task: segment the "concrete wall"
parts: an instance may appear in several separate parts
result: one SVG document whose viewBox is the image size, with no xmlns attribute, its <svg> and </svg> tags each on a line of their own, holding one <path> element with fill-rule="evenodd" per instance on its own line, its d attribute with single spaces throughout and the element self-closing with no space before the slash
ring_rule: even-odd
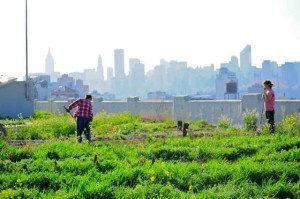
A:
<svg viewBox="0 0 300 199">
<path fill-rule="evenodd" d="M 27 100 L 25 96 L 26 92 L 25 82 L 23 81 L 7 81 L 9 82 L 1 83 L 0 86 L 0 117 L 7 118 L 5 117 L 17 118 L 20 116 L 24 117 L 28 117 L 33 116 L 34 112 L 34 108 L 33 91 L 34 86 L 32 82 L 29 82 L 29 97 Z"/>
<path fill-rule="evenodd" d="M 279 100 L 277 101 L 276 102 L 275 117 L 275 121 L 279 121 L 283 118 L 294 113 L 300 113 L 300 100 Z"/>
<path fill-rule="evenodd" d="M 128 111 L 134 114 L 141 115 L 143 118 L 148 119 L 163 120 L 172 119 L 173 117 L 173 102 L 171 101 L 138 101 L 137 97 L 133 98 L 129 98 L 127 99 L 128 105 Z"/>
<path fill-rule="evenodd" d="M 255 110 L 261 117 L 263 105 L 261 94 L 248 94 L 243 96 L 242 100 L 192 100 L 187 96 L 178 96 L 174 98 L 174 101 L 139 101 L 138 97 L 131 97 L 127 98 L 127 101 L 105 101 L 101 98 L 94 98 L 93 101 L 94 114 L 102 112 L 110 113 L 127 112 L 134 114 L 140 115 L 144 118 L 149 119 L 154 119 L 159 120 L 170 119 L 186 121 L 193 120 L 195 121 L 200 120 L 204 120 L 215 125 L 221 116 L 225 116 L 232 119 L 233 124 L 243 125 L 243 114 L 248 110 Z M 278 122 L 288 115 L 298 112 L 300 112 L 300 100 L 276 100 L 275 119 Z M 67 106 L 76 99 L 70 99 L 67 101 L 55 101 L 51 100 L 47 101 L 35 101 L 35 109 L 47 111 L 53 113 L 65 113 L 63 106 Z M 264 114 L 262 118 L 265 118 Z"/>
<path fill-rule="evenodd" d="M 203 103 L 199 103 L 199 101 L 191 101 L 188 105 L 191 116 L 190 118 L 193 120 L 203 120 L 208 121 L 213 124 L 216 124 L 221 116 L 224 116 L 232 119 L 233 124 L 239 124 L 242 122 L 241 117 L 241 101 L 235 100 L 236 101 L 230 100 L 222 101 L 218 100 L 210 101 L 206 101 L 201 102 Z"/>
</svg>

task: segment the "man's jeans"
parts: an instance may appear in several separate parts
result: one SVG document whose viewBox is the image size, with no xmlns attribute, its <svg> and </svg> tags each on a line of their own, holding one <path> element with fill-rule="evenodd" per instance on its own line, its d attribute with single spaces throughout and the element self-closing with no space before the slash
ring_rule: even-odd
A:
<svg viewBox="0 0 300 199">
<path fill-rule="evenodd" d="M 88 141 L 90 142 L 91 140 L 91 138 L 90 125 L 92 121 L 92 117 L 77 117 L 77 134 L 78 142 L 82 142 L 82 137 L 81 137 L 84 130 L 85 128 L 86 130 L 86 134 L 85 134 Z"/>
</svg>

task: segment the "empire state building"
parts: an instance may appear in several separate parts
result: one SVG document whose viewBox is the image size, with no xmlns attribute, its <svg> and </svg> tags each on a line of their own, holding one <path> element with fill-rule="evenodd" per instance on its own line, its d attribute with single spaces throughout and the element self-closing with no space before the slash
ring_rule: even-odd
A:
<svg viewBox="0 0 300 199">
<path fill-rule="evenodd" d="M 54 61 L 50 51 L 50 47 L 48 53 L 49 54 L 47 54 L 45 62 L 45 73 L 51 75 L 54 73 Z"/>
</svg>

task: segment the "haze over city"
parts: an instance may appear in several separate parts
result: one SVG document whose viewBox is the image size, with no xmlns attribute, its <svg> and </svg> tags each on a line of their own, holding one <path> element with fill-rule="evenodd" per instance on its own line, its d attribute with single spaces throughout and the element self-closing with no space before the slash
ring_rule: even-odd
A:
<svg viewBox="0 0 300 199">
<path fill-rule="evenodd" d="M 238 56 L 246 44 L 252 44 L 252 64 L 261 68 L 262 61 L 267 59 L 276 61 L 280 64 L 286 61 L 300 61 L 300 15 L 297 10 L 300 6 L 300 2 L 296 0 L 263 0 L 229 0 L 225 1 L 219 0 L 166 0 L 162 1 L 130 0 L 126 1 L 118 0 L 107 1 L 97 0 L 41 0 L 37 1 L 28 0 L 28 29 L 29 73 L 44 72 L 45 58 L 50 47 L 55 63 L 55 70 L 62 74 L 96 68 L 99 54 L 101 55 L 104 68 L 114 66 L 113 50 L 119 48 L 125 49 L 125 70 L 128 74 L 128 58 L 139 58 L 145 65 L 146 72 L 158 65 L 161 59 L 185 61 L 190 67 L 214 65 L 217 69 L 221 63 L 229 61 L 232 55 Z M 0 37 L 0 62 L 2 81 L 12 76 L 22 80 L 25 73 L 25 0 L 1 0 L 0 7 L 1 30 Z"/>
</svg>

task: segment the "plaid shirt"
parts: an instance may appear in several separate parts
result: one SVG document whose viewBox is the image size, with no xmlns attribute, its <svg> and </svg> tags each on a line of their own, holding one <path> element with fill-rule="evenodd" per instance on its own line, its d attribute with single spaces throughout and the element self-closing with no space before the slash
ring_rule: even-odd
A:
<svg viewBox="0 0 300 199">
<path fill-rule="evenodd" d="M 93 117 L 92 108 L 92 104 L 90 99 L 78 99 L 70 104 L 68 108 L 70 109 L 68 110 L 74 109 L 72 108 L 77 107 L 76 111 L 74 113 L 74 117 Z"/>
</svg>

